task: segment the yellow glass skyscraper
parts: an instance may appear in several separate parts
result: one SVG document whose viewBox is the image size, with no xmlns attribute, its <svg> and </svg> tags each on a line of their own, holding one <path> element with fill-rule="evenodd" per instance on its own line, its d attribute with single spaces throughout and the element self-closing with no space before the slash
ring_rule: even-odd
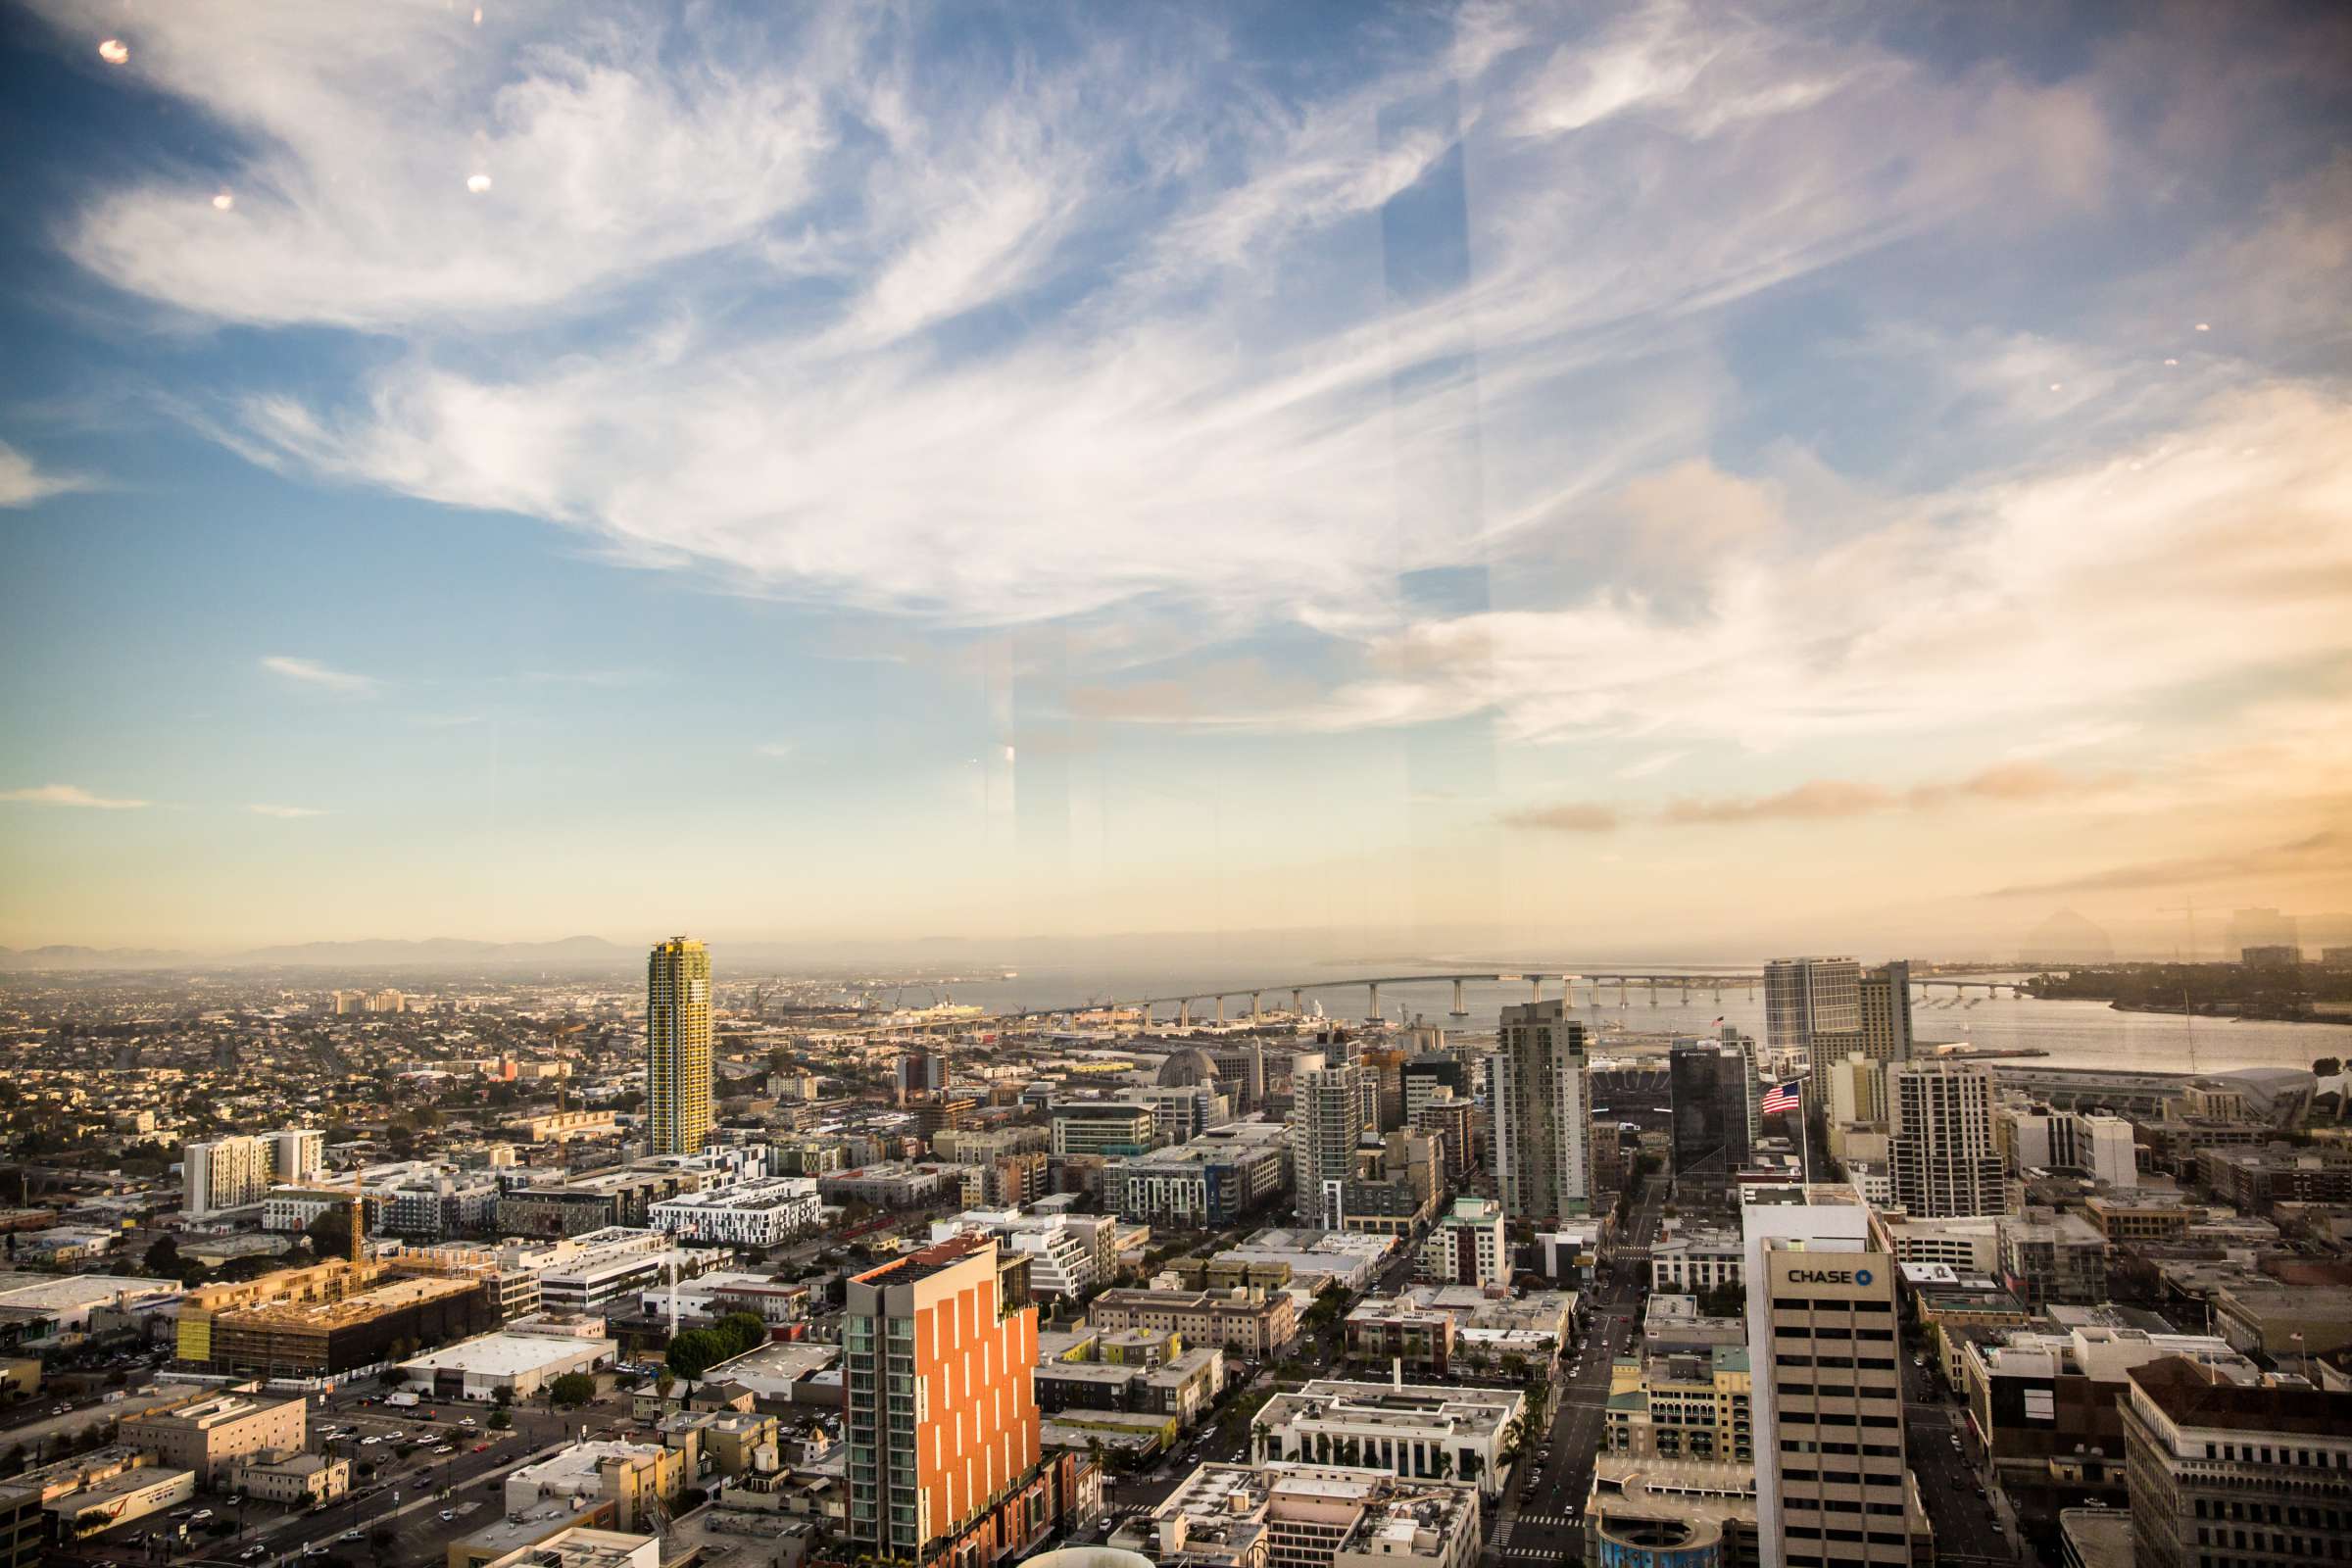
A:
<svg viewBox="0 0 2352 1568">
<path fill-rule="evenodd" d="M 649 960 L 647 1119 L 652 1154 L 699 1153 L 711 1124 L 711 1037 L 710 957 L 702 942 L 679 936 L 654 947 Z"/>
</svg>

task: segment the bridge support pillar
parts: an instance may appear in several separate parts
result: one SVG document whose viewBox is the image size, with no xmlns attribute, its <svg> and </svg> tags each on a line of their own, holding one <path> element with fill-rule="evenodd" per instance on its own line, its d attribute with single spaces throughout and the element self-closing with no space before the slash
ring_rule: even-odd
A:
<svg viewBox="0 0 2352 1568">
<path fill-rule="evenodd" d="M 1627 1005 L 1628 998 L 1628 989 L 1626 979 L 1620 976 L 1620 993 L 1619 1004 L 1621 1008 Z"/>
<path fill-rule="evenodd" d="M 1381 1021 L 1383 1017 L 1379 997 L 1379 985 L 1375 982 L 1368 984 L 1369 1002 L 1369 1018 L 1374 1021 Z"/>
<path fill-rule="evenodd" d="M 1216 1019 L 1217 1023 L 1223 1023 L 1226 1018 L 1225 1004 L 1226 1001 L 1225 996 L 1220 994 L 1216 999 Z"/>
<path fill-rule="evenodd" d="M 1292 1011 L 1294 1015 L 1303 1014 L 1302 989 L 1295 988 L 1291 991 L 1292 1001 Z"/>
<path fill-rule="evenodd" d="M 1179 1002 L 1178 1022 L 1179 1027 L 1189 1027 L 1191 1020 L 1191 999 L 1184 999 Z"/>
<path fill-rule="evenodd" d="M 1658 980 L 1653 976 L 1648 978 L 1649 1004 L 1653 1008 L 1658 1005 Z"/>
<path fill-rule="evenodd" d="M 1542 997 L 1542 976 L 1538 974 L 1527 975 L 1531 985 L 1531 1001 L 1540 1001 Z"/>
<path fill-rule="evenodd" d="M 1254 1019 L 1261 1013 L 1261 993 L 1253 991 L 1250 995 L 1250 1017 Z"/>
<path fill-rule="evenodd" d="M 1681 999 L 1683 1004 L 1688 1005 L 1690 999 L 1690 983 L 1687 978 L 1682 982 Z"/>
<path fill-rule="evenodd" d="M 1452 982 L 1452 1004 L 1450 1015 L 1457 1018 L 1467 1016 L 1465 997 L 1464 981 L 1457 977 Z"/>
</svg>

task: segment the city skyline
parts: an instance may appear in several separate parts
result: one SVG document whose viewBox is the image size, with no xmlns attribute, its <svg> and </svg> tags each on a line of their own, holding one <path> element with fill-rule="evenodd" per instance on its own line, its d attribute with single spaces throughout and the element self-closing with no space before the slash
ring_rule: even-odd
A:
<svg viewBox="0 0 2352 1568">
<path fill-rule="evenodd" d="M 1793 6 L 1134 7 L 1064 14 L 845 7 L 575 13 L 533 3 L 238 16 L 198 4 L 122 11 L 36 0 L 0 51 L 12 144 L 0 309 L 13 373 L 1 411 L 0 945 L 189 948 L 450 935 L 504 942 L 677 929 L 770 942 L 1359 929 L 1559 950 L 2004 952 L 2063 908 L 2147 953 L 2184 942 L 2183 906 L 2352 909 L 2352 416 L 2340 301 L 2352 278 L 2352 165 L 2339 84 L 2352 20 L 2304 6 L 1846 14 Z M 671 858 L 614 853 L 651 812 L 688 810 L 721 854 Z"/>
</svg>

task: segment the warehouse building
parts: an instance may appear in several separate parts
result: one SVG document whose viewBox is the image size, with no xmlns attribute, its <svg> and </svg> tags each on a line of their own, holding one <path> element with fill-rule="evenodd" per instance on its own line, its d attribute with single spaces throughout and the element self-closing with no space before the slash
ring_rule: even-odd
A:
<svg viewBox="0 0 2352 1568">
<path fill-rule="evenodd" d="M 561 1377 L 573 1372 L 590 1373 L 612 1364 L 618 1348 L 614 1340 L 563 1333 L 531 1332 L 527 1322 L 512 1329 L 466 1340 L 401 1362 L 396 1369 L 405 1383 L 436 1399 L 493 1400 L 502 1388 L 517 1402 L 531 1398 Z"/>
</svg>

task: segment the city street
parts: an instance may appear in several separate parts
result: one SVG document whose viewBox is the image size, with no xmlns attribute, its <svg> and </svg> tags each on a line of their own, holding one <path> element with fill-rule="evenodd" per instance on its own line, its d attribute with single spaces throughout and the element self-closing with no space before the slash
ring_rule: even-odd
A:
<svg viewBox="0 0 2352 1568">
<path fill-rule="evenodd" d="M 1554 1396 L 1555 1411 L 1547 1438 L 1532 1443 L 1485 1550 L 1487 1562 L 1557 1562 L 1582 1553 L 1581 1512 L 1590 1492 L 1595 1452 L 1600 1444 L 1613 1360 L 1636 1340 L 1647 1293 L 1648 1246 L 1655 1232 L 1667 1189 L 1663 1181 L 1651 1181 L 1591 1301 L 1585 1348 L 1566 1357 Z"/>
<path fill-rule="evenodd" d="M 1935 1531 L 1939 1560 L 1976 1559 L 2006 1563 L 2012 1560 L 2010 1546 L 1974 1463 L 1963 1408 L 1936 1394 L 1930 1372 L 1904 1364 L 1907 1456 Z"/>
</svg>

